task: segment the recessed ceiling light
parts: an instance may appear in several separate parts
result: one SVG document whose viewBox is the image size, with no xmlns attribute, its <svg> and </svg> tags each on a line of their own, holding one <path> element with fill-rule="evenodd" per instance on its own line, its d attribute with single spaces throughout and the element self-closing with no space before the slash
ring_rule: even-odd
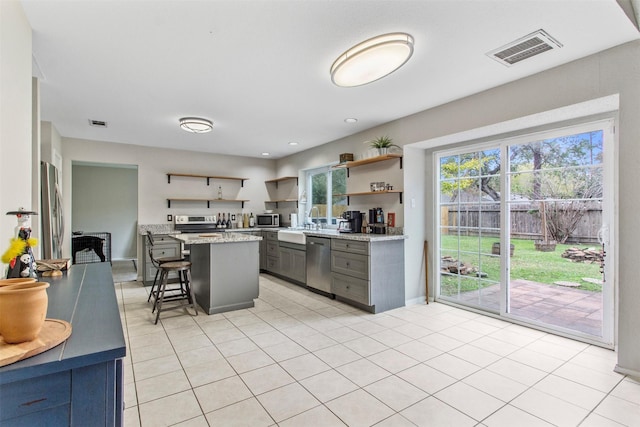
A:
<svg viewBox="0 0 640 427">
<path fill-rule="evenodd" d="M 343 120 L 345 121 L 343 122 L 351 124 L 356 123 L 357 123 L 358 119 L 354 118 L 347 118 Z"/>
<path fill-rule="evenodd" d="M 183 130 L 194 133 L 205 133 L 211 131 L 214 124 L 209 120 L 203 118 L 191 117 L 184 117 L 179 120 L 180 126 Z"/>
<path fill-rule="evenodd" d="M 293 142 L 289 142 L 288 145 L 293 146 L 299 145 L 298 144 L 298 142 L 292 141 Z"/>
<path fill-rule="evenodd" d="M 331 78 L 334 84 L 343 87 L 351 87 L 358 86 L 373 82 L 392 73 L 406 63 L 412 55 L 413 51 L 414 40 L 411 35 L 404 33 L 390 33 L 377 36 L 359 43 L 342 54 L 335 60 L 330 69 Z"/>
<path fill-rule="evenodd" d="M 268 156 L 271 154 L 268 152 L 262 152 L 261 155 L 264 156 Z"/>
</svg>

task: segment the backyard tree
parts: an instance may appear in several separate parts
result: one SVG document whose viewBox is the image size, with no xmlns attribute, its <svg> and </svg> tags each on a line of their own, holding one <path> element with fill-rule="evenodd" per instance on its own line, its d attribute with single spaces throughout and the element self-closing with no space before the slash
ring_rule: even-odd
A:
<svg viewBox="0 0 640 427">
<path fill-rule="evenodd" d="M 516 191 L 533 202 L 539 203 L 543 226 L 543 235 L 549 234 L 556 242 L 563 243 L 569 238 L 588 209 L 596 207 L 603 195 L 602 164 L 602 132 L 598 131 L 538 141 L 510 147 L 511 169 L 515 173 L 512 177 L 512 191 Z"/>
</svg>

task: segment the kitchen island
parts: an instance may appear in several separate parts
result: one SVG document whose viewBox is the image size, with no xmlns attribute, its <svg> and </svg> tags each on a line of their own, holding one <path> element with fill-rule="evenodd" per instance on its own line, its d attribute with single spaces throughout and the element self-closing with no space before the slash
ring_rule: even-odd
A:
<svg viewBox="0 0 640 427">
<path fill-rule="evenodd" d="M 223 232 L 221 233 L 191 234 L 178 234 L 171 237 L 189 246 L 191 266 L 192 288 L 197 302 L 206 313 L 212 314 L 253 307 L 255 298 L 259 297 L 259 243 L 263 237 L 248 235 L 244 233 Z"/>
</svg>

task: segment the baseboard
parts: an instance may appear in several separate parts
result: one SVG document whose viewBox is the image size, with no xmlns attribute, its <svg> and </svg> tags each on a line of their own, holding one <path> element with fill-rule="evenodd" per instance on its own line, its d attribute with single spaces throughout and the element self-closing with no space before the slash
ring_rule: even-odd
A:
<svg viewBox="0 0 640 427">
<path fill-rule="evenodd" d="M 636 378 L 640 379 L 640 371 L 621 367 L 617 364 L 614 368 L 614 372 L 615 372 L 626 375 Z"/>
<path fill-rule="evenodd" d="M 408 300 L 405 301 L 405 306 L 408 306 L 421 304 L 425 304 L 426 298 L 423 296 L 420 297 Z"/>
</svg>

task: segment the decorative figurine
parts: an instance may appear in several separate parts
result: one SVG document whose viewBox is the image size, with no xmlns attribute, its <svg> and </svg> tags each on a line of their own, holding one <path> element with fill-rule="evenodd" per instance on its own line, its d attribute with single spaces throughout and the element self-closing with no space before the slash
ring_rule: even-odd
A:
<svg viewBox="0 0 640 427">
<path fill-rule="evenodd" d="M 37 278 L 37 273 L 35 259 L 31 248 L 37 245 L 37 239 L 30 237 L 31 231 L 30 216 L 38 214 L 33 211 L 27 211 L 20 207 L 19 210 L 7 212 L 7 215 L 16 215 L 18 223 L 15 229 L 15 237 L 11 239 L 9 249 L 3 254 L 2 259 L 3 263 L 9 264 L 5 278 L 24 278 L 28 277 Z"/>
</svg>

